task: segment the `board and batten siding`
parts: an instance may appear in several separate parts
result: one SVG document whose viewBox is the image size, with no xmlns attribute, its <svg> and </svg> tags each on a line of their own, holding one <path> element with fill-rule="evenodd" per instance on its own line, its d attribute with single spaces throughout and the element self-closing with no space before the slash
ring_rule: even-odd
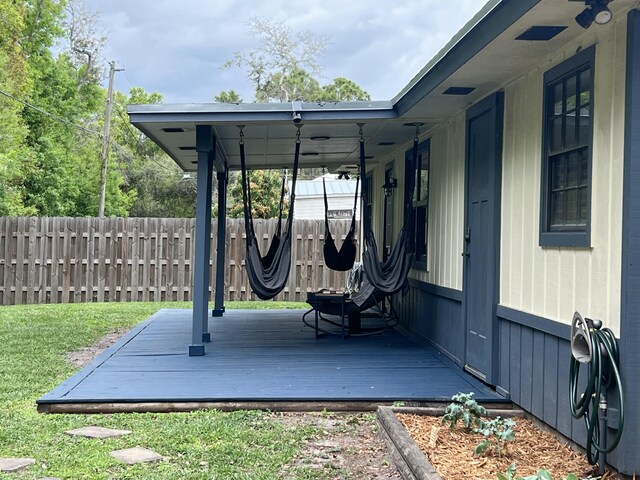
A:
<svg viewBox="0 0 640 480">
<path fill-rule="evenodd" d="M 462 291 L 463 268 L 462 250 L 464 223 L 465 139 L 465 114 L 460 114 L 423 136 L 420 141 L 430 139 L 430 171 L 428 224 L 427 270 L 413 269 L 409 276 L 413 279 L 441 287 Z"/>
<path fill-rule="evenodd" d="M 502 197 L 500 304 L 509 308 L 568 324 L 576 310 L 589 317 L 602 319 L 605 325 L 619 333 L 621 264 L 622 198 L 624 128 L 624 104 L 626 23 L 621 20 L 605 29 L 589 29 L 578 43 L 568 45 L 560 52 L 556 52 L 546 64 L 505 87 L 505 122 Z M 586 48 L 596 43 L 594 94 L 594 126 L 591 187 L 591 248 L 543 248 L 539 246 L 543 89 L 544 72 L 574 55 L 579 47 Z"/>
</svg>

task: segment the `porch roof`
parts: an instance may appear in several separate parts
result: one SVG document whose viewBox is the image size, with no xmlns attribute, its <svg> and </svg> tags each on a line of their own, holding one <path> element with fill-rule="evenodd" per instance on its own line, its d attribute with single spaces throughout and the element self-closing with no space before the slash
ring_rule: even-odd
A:
<svg viewBox="0 0 640 480">
<path fill-rule="evenodd" d="M 371 165 L 410 140 L 414 135 L 414 128 L 406 128 L 406 123 L 421 122 L 423 132 L 464 111 L 471 105 L 543 62 L 548 53 L 585 35 L 585 30 L 576 23 L 574 17 L 584 9 L 583 1 L 531 0 L 490 0 L 399 93 L 396 97 L 389 101 L 325 103 L 235 104 L 129 105 L 128 110 L 132 123 L 164 149 L 186 171 L 196 170 L 195 126 L 205 124 L 213 126 L 219 150 L 230 169 L 239 169 L 238 138 L 237 124 L 246 125 L 245 132 L 248 164 L 250 168 L 279 168 L 291 165 L 295 131 L 292 119 L 293 112 L 300 113 L 303 125 L 301 167 L 327 165 L 333 171 L 358 162 L 358 123 L 366 124 L 364 129 L 367 152 Z M 530 35 L 520 36 L 534 26 L 557 27 L 557 36 L 545 41 Z M 634 0 L 618 0 L 609 4 L 616 20 L 633 5 Z M 328 141 L 311 140 L 330 136 Z"/>
</svg>

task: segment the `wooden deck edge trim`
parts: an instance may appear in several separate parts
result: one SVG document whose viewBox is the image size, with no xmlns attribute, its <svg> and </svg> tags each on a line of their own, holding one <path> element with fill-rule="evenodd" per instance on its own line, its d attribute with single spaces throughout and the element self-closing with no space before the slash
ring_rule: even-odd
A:
<svg viewBox="0 0 640 480">
<path fill-rule="evenodd" d="M 63 403 L 38 403 L 37 412 L 54 414 L 63 413 L 77 414 L 118 413 L 163 413 L 186 412 L 207 409 L 213 409 L 223 411 L 252 410 L 261 410 L 283 412 L 311 412 L 320 411 L 343 412 L 373 412 L 380 406 L 382 402 L 314 402 L 275 401 L 271 402 L 162 402 L 84 403 L 80 402 L 76 403 L 67 402 Z"/>
<path fill-rule="evenodd" d="M 396 417 L 392 408 L 388 407 L 379 407 L 376 413 L 377 422 L 379 426 L 381 435 L 386 444 L 393 461 L 404 480 L 441 480 L 440 476 L 424 454 L 413 440 L 400 422 Z"/>
</svg>

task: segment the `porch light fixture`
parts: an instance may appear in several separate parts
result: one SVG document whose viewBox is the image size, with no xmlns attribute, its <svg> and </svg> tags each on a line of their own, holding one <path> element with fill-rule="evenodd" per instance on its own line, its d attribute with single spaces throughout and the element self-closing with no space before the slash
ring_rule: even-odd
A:
<svg viewBox="0 0 640 480">
<path fill-rule="evenodd" d="M 585 4 L 587 7 L 579 14 L 575 18 L 576 21 L 581 27 L 585 29 L 589 28 L 594 21 L 598 24 L 601 25 L 607 24 L 612 18 L 612 13 L 608 7 L 609 0 L 585 0 Z"/>
<path fill-rule="evenodd" d="M 393 193 L 393 189 L 397 188 L 397 179 L 395 178 L 390 178 L 386 183 L 382 185 L 383 190 L 384 188 L 384 193 L 385 197 L 391 197 Z"/>
<path fill-rule="evenodd" d="M 343 180 L 341 179 L 349 180 L 350 178 L 349 172 L 345 171 L 340 171 L 338 176 L 338 180 Z"/>
</svg>

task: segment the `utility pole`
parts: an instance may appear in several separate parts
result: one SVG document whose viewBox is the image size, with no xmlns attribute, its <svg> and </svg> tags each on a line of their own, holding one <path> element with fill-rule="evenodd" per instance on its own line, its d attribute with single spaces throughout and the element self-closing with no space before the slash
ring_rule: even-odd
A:
<svg viewBox="0 0 640 480">
<path fill-rule="evenodd" d="M 99 207 L 98 217 L 104 217 L 106 193 L 107 167 L 109 145 L 110 127 L 110 123 L 112 108 L 113 85 L 115 72 L 125 70 L 123 69 L 115 69 L 115 62 L 109 62 L 110 67 L 108 89 L 105 113 L 103 139 L 101 159 L 102 159 L 102 163 L 100 183 Z"/>
</svg>

